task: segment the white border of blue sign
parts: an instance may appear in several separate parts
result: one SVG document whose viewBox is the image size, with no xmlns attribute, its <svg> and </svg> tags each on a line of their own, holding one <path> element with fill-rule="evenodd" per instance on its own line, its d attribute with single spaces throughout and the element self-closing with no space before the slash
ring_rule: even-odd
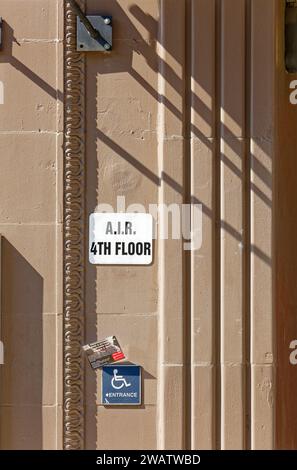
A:
<svg viewBox="0 0 297 470">
<path fill-rule="evenodd" d="M 103 366 L 102 365 L 101 382 L 101 405 L 106 406 L 134 406 L 138 406 L 142 405 L 142 366 L 140 366 L 136 364 L 127 364 L 117 363 L 119 364 L 113 363 L 115 364 L 107 364 Z M 139 391 L 139 400 L 141 400 L 137 403 L 107 403 L 103 401 L 103 368 L 114 367 L 118 366 L 116 365 L 123 367 L 138 367 L 140 372 L 139 376 L 140 380 Z"/>
</svg>

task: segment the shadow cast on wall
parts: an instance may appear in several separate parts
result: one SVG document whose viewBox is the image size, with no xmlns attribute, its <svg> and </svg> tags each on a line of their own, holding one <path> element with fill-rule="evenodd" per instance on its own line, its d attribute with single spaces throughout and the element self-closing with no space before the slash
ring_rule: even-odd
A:
<svg viewBox="0 0 297 470">
<path fill-rule="evenodd" d="M 4 365 L 0 365 L 0 411 L 1 415 L 0 444 L 0 449 L 42 449 L 43 443 L 42 401 L 43 381 L 43 280 L 39 273 L 32 267 L 24 257 L 6 238 L 2 237 L 1 276 L 1 290 L 2 294 L 1 307 L 2 340 L 4 344 Z"/>
<path fill-rule="evenodd" d="M 186 189 L 164 172 L 160 174 L 155 173 L 135 155 L 125 149 L 113 135 L 102 132 L 98 125 L 99 118 L 98 103 L 95 98 L 98 94 L 98 77 L 105 74 L 128 73 L 133 80 L 142 87 L 155 102 L 160 103 L 174 116 L 184 124 L 184 138 L 188 140 L 192 134 L 212 151 L 211 139 L 206 136 L 197 125 L 184 123 L 185 117 L 183 111 L 151 84 L 145 75 L 133 67 L 133 58 L 135 54 L 142 56 L 151 70 L 161 75 L 165 82 L 186 100 L 184 82 L 172 68 L 158 53 L 157 41 L 178 64 L 184 66 L 184 57 L 178 54 L 173 42 L 162 43 L 162 37 L 159 33 L 162 18 L 158 21 L 140 8 L 141 2 L 132 3 L 126 12 L 121 5 L 121 1 L 114 0 L 100 3 L 100 14 L 112 14 L 115 34 L 114 49 L 110 56 L 98 59 L 98 55 L 90 53 L 87 57 L 87 65 L 93 73 L 86 76 L 87 88 L 90 98 L 87 102 L 87 133 L 93 137 L 88 140 L 87 151 L 87 215 L 94 210 L 98 202 L 98 157 L 98 142 L 102 142 L 129 164 L 156 185 L 166 184 L 179 194 L 184 194 Z M 7 424 L 5 432 L 1 431 L 1 442 L 10 433 L 15 432 L 13 414 L 15 412 L 9 399 L 23 404 L 22 413 L 32 405 L 34 410 L 29 428 L 24 417 L 24 427 L 18 426 L 22 442 L 27 442 L 35 426 L 35 441 L 31 445 L 42 447 L 42 302 L 43 280 L 39 275 L 15 249 L 4 239 L 3 248 L 2 313 L 3 331 L 7 364 L 11 356 L 14 365 L 9 369 L 7 365 L 2 368 L 1 393 L 1 412 L 5 414 L 2 422 Z M 13 30 L 8 24 L 4 24 L 5 43 L 0 62 L 7 62 L 51 96 L 63 100 L 63 93 L 54 89 L 44 80 L 13 56 L 13 46 L 22 47 L 15 38 Z M 87 266 L 86 273 L 88 319 L 86 331 L 88 341 L 96 340 L 97 322 L 95 314 L 97 308 L 96 288 L 97 276 L 95 267 Z M 214 173 L 218 174 L 221 161 L 271 210 L 271 201 L 254 183 L 246 182 L 246 177 L 217 147 Z M 249 240 L 220 216 L 219 210 L 214 210 L 203 203 L 203 212 L 219 229 L 223 229 L 239 243 L 248 244 Z M 190 102 L 191 109 L 211 128 L 214 123 L 214 112 L 195 93 L 191 91 Z M 223 134 L 226 144 L 239 156 L 238 139 L 223 122 L 219 122 L 212 137 L 219 140 Z M 266 187 L 272 189 L 272 175 L 253 154 L 253 171 Z M 212 83 L 195 75 L 195 67 L 190 78 L 199 85 L 206 95 L 212 97 L 213 92 Z M 87 367 L 88 389 L 93 401 L 97 393 L 95 376 Z M 259 247 L 251 245 L 249 249 L 268 266 L 271 267 L 271 259 Z M 89 442 L 94 449 L 96 445 L 96 420 L 88 421 Z M 87 14 L 97 14 L 99 9 L 98 0 L 86 0 Z M 224 109 L 234 122 L 238 124 L 240 118 L 233 109 Z M 266 145 L 271 135 L 257 141 L 258 146 L 266 153 Z M 148 38 L 144 39 L 134 24 L 138 24 L 147 32 Z M 189 193 L 188 198 L 193 203 L 202 203 L 193 195 Z M 219 94 L 214 98 L 216 109 L 221 106 Z M 128 47 L 122 47 L 124 37 L 129 37 Z M 27 370 L 33 371 L 29 381 L 25 374 Z M 221 48 L 219 40 L 216 47 Z M 250 138 L 247 132 L 246 139 Z"/>
<path fill-rule="evenodd" d="M 86 87 L 87 93 L 86 128 L 88 136 L 87 155 L 87 184 L 86 211 L 87 215 L 94 211 L 101 197 L 99 175 L 99 145 L 104 144 L 114 154 L 120 157 L 156 186 L 166 185 L 181 195 L 185 195 L 185 188 L 165 172 L 159 174 L 151 170 L 150 163 L 142 160 L 122 145 L 121 136 L 114 133 L 110 129 L 102 130 L 100 107 L 100 78 L 105 75 L 127 73 L 131 78 L 131 82 L 141 86 L 156 103 L 162 104 L 167 111 L 183 124 L 183 136 L 186 141 L 193 137 L 201 141 L 210 152 L 210 156 L 215 152 L 213 175 L 215 191 L 219 191 L 220 167 L 222 163 L 229 169 L 245 188 L 244 202 L 248 207 L 250 203 L 250 192 L 262 201 L 269 211 L 272 211 L 272 200 L 250 178 L 250 169 L 270 192 L 272 188 L 272 174 L 253 154 L 247 143 L 251 141 L 251 125 L 249 111 L 251 96 L 246 95 L 244 133 L 246 145 L 243 153 L 239 137 L 221 120 L 219 111 L 222 106 L 219 90 L 221 75 L 219 60 L 215 67 L 215 76 L 212 82 L 206 74 L 197 74 L 197 67 L 192 67 L 187 83 L 195 83 L 212 102 L 211 108 L 193 91 L 185 90 L 185 82 L 158 52 L 157 43 L 183 68 L 185 64 L 185 56 L 177 51 L 174 41 L 164 42 L 160 29 L 165 21 L 162 15 L 166 15 L 166 2 L 159 2 L 159 18 L 155 19 L 141 8 L 142 1 L 123 5 L 120 1 L 101 2 L 100 9 L 97 0 L 87 0 L 86 5 L 87 14 L 91 15 L 100 14 L 113 16 L 114 41 L 112 54 L 102 57 L 95 53 L 86 54 L 87 66 Z M 203 212 L 210 220 L 214 228 L 214 245 L 219 246 L 220 230 L 224 231 L 245 248 L 246 256 L 252 253 L 271 270 L 272 264 L 270 256 L 249 240 L 249 221 L 245 220 L 245 231 L 240 231 L 221 217 L 219 204 L 210 207 L 190 192 L 186 199 L 194 204 L 203 204 Z M 204 125 L 214 131 L 211 135 L 203 131 L 197 123 L 184 121 L 190 114 L 181 109 L 151 83 L 146 75 L 134 67 L 133 58 L 136 54 L 143 57 L 150 70 L 159 75 L 182 99 L 184 107 L 188 106 Z M 87 265 L 86 271 L 87 299 L 87 310 L 90 314 L 87 320 L 87 341 L 93 341 L 101 334 L 97 329 L 96 316 L 90 312 L 97 312 L 99 300 L 96 296 L 98 279 L 96 267 Z M 217 19 L 220 14 L 220 1 L 215 1 L 216 39 L 214 57 L 219 58 L 222 45 L 222 35 Z M 97 436 L 96 417 L 92 414 L 93 420 L 88 420 L 87 442 L 90 447 L 96 446 Z M 257 147 L 271 159 L 268 148 L 272 138 L 272 130 L 267 130 L 267 136 L 257 136 Z M 88 396 L 93 399 L 97 397 L 96 375 L 87 370 Z M 242 126 L 241 117 L 238 113 L 238 107 L 223 110 L 238 127 Z M 239 170 L 225 153 L 223 148 L 229 148 L 241 160 L 240 165 L 243 170 Z M 246 74 L 251 76 L 250 59 L 246 59 Z M 249 335 L 249 320 L 247 317 L 245 335 Z M 119 109 L 114 107 L 114 120 Z M 146 38 L 139 32 L 145 30 Z M 219 258 L 219 248 L 214 255 Z M 214 199 L 218 202 L 218 195 L 214 195 Z M 158 131 L 156 122 L 154 132 Z M 247 284 L 244 288 L 249 292 Z M 247 30 L 247 37 L 251 32 Z"/>
</svg>

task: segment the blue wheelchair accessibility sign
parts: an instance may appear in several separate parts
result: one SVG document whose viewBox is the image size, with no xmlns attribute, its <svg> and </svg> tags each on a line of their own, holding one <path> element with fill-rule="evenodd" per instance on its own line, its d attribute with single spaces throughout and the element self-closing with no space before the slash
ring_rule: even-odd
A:
<svg viewBox="0 0 297 470">
<path fill-rule="evenodd" d="M 132 365 L 110 365 L 102 367 L 102 404 L 107 405 L 141 405 L 141 367 Z"/>
</svg>

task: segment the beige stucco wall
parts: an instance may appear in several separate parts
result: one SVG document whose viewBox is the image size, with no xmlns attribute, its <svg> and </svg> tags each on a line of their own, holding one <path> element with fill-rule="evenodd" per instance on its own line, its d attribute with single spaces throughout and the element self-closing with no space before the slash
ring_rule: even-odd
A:
<svg viewBox="0 0 297 470">
<path fill-rule="evenodd" d="M 296 447 L 294 393 L 297 389 L 294 368 L 288 364 L 289 342 L 296 336 L 294 287 L 297 258 L 288 247 L 296 241 L 294 224 L 296 131 L 296 112 L 289 103 L 289 75 L 285 72 L 283 60 L 283 0 L 80 0 L 80 5 L 90 14 L 109 14 L 113 16 L 113 52 L 76 54 L 74 23 L 68 1 L 57 0 L 0 0 L 0 12 L 5 22 L 0 64 L 0 79 L 4 86 L 4 104 L 0 104 L 1 339 L 5 348 L 5 364 L 0 366 L 0 447 L 6 449 L 72 448 L 103 449 L 226 449 Z M 101 202 L 116 205 L 116 196 L 125 196 L 126 204 L 201 203 L 203 207 L 203 237 L 201 250 L 186 253 L 182 240 L 155 241 L 152 266 L 94 266 L 88 263 L 88 218 Z M 105 407 L 101 405 L 101 371 L 94 372 L 86 362 L 79 346 L 108 335 L 116 335 L 129 361 L 143 366 L 144 404 L 140 407 Z"/>
<path fill-rule="evenodd" d="M 275 2 L 270 0 L 246 2 L 242 0 L 146 1 L 133 2 L 128 0 L 119 2 L 101 1 L 100 9 L 114 16 L 114 51 L 104 59 L 90 53 L 86 58 L 87 136 L 87 181 L 86 186 L 87 214 L 94 211 L 98 202 L 115 204 L 117 195 L 125 195 L 127 203 L 182 203 L 189 200 L 203 204 L 203 242 L 201 250 L 186 254 L 182 248 L 182 241 L 159 241 L 156 245 L 155 261 L 151 267 L 87 267 L 87 337 L 93 340 L 107 334 L 117 334 L 130 361 L 142 364 L 145 372 L 145 400 L 143 410 L 111 410 L 98 404 L 96 410 L 93 399 L 97 391 L 94 373 L 87 369 L 87 447 L 112 448 L 184 448 L 272 448 L 274 444 L 274 360 L 272 286 L 272 174 L 274 151 Z M 97 1 L 88 0 L 87 8 L 92 15 L 98 10 Z"/>
<path fill-rule="evenodd" d="M 23 449 L 56 448 L 62 446 L 61 384 L 62 344 L 62 225 L 63 105 L 63 20 L 62 1 L 58 0 L 1 0 L 0 7 L 4 23 L 3 48 L 0 54 L 0 78 L 4 86 L 4 104 L 0 104 L 0 149 L 1 161 L 0 184 L 0 231 L 2 238 L 2 292 L 1 307 L 2 339 L 5 349 L 5 364 L 0 366 L 0 409 L 1 416 L 0 447 L 6 449 Z"/>
</svg>

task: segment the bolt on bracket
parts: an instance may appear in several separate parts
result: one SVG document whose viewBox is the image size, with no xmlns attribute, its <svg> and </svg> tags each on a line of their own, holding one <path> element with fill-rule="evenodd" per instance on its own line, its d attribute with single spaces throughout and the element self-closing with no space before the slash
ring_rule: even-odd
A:
<svg viewBox="0 0 297 470">
<path fill-rule="evenodd" d="M 77 17 L 77 51 L 93 51 L 110 52 L 112 49 L 112 16 L 86 16 L 87 19 L 98 33 L 98 35 L 96 38 L 92 37 L 86 27 L 82 21 L 80 17 Z"/>
</svg>

